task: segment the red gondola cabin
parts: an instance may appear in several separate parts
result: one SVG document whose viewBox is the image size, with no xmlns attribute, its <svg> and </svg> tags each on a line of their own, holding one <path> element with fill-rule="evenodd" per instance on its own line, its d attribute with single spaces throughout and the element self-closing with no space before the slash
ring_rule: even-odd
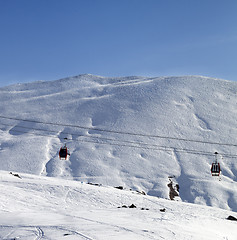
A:
<svg viewBox="0 0 237 240">
<path fill-rule="evenodd" d="M 66 146 L 65 144 L 65 146 L 60 148 L 59 155 L 60 160 L 67 160 L 67 156 L 70 155 Z"/>
</svg>

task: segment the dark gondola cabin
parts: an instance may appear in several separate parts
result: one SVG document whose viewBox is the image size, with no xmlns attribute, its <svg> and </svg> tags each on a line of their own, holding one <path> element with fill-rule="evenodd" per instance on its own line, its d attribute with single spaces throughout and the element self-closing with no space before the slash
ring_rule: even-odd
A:
<svg viewBox="0 0 237 240">
<path fill-rule="evenodd" d="M 66 146 L 65 144 L 65 146 L 60 148 L 59 155 L 60 160 L 67 160 L 67 156 L 71 154 L 68 153 L 68 150 Z"/>
<path fill-rule="evenodd" d="M 213 163 L 212 164 L 211 170 L 212 176 L 219 176 L 221 171 L 220 166 L 221 165 L 217 162 L 215 162 Z"/>
</svg>

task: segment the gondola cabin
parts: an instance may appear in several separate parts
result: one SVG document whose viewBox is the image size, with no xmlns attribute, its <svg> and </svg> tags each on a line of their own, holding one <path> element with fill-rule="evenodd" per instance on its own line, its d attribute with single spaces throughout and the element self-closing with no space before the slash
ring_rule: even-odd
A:
<svg viewBox="0 0 237 240">
<path fill-rule="evenodd" d="M 65 144 L 65 146 L 60 148 L 59 152 L 59 156 L 60 160 L 67 160 L 67 156 L 70 155 L 66 146 Z"/>
<path fill-rule="evenodd" d="M 215 163 L 212 163 L 211 172 L 212 176 L 219 176 L 221 171 L 220 166 L 221 165 L 217 162 L 213 162 Z"/>
</svg>

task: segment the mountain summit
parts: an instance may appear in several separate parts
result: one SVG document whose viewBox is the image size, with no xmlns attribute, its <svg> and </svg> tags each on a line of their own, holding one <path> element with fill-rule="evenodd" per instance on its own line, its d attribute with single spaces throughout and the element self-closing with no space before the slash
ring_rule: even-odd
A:
<svg viewBox="0 0 237 240">
<path fill-rule="evenodd" d="M 173 198 L 182 201 L 217 207 L 229 210 L 237 211 L 237 193 L 236 189 L 237 173 L 236 129 L 237 123 L 236 111 L 237 97 L 237 83 L 223 80 L 198 76 L 166 77 L 151 78 L 134 76 L 114 78 L 95 76 L 86 74 L 48 82 L 35 82 L 8 86 L 0 89 L 0 158 L 1 170 L 95 183 L 110 186 L 119 186 L 163 198 L 170 198 L 170 181 L 175 185 L 179 197 Z M 218 152 L 217 160 L 220 164 L 222 172 L 220 177 L 212 177 L 210 171 L 211 165 L 215 160 L 215 152 Z M 70 159 L 65 161 L 59 159 L 58 154 L 60 147 L 66 144 L 70 152 Z"/>
</svg>

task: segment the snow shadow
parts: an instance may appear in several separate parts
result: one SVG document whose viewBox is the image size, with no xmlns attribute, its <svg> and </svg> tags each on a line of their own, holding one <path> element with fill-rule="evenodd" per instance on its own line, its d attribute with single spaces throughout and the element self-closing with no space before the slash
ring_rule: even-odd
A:
<svg viewBox="0 0 237 240">
<path fill-rule="evenodd" d="M 35 123 L 30 123 L 30 122 L 26 124 L 25 122 L 20 122 L 17 124 L 9 130 L 9 134 L 14 135 L 12 136 L 17 136 L 27 134 L 33 131 L 34 131 L 35 128 L 36 130 Z"/>
</svg>

